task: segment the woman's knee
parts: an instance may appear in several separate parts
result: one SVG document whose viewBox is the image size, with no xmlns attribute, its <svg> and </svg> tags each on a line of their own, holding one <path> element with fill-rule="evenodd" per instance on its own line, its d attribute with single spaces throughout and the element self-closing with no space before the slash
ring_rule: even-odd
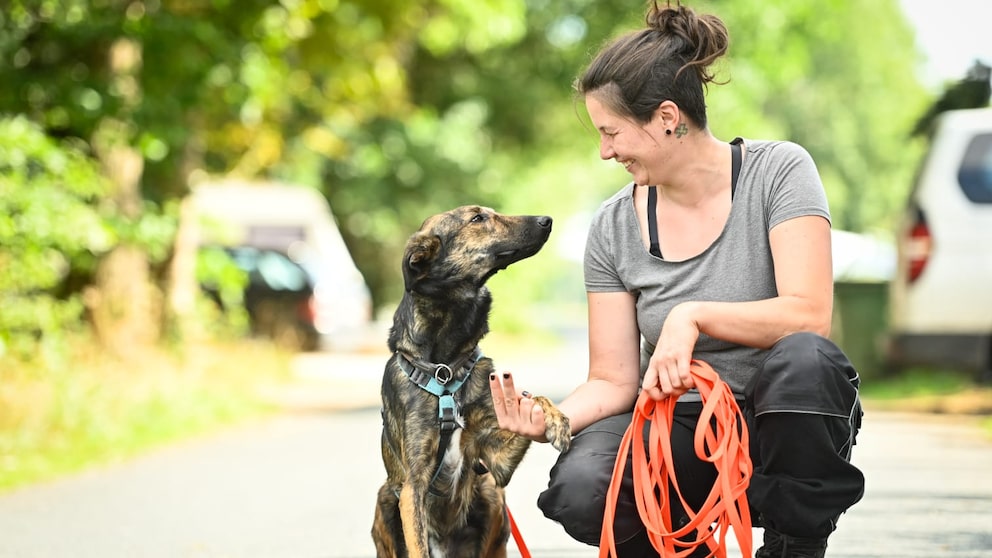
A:
<svg viewBox="0 0 992 558">
<path fill-rule="evenodd" d="M 789 335 L 780 340 L 772 347 L 755 376 L 747 387 L 745 394 L 749 405 L 758 415 L 768 412 L 808 412 L 841 416 L 848 416 L 857 399 L 858 375 L 850 361 L 841 349 L 829 339 L 813 333 L 803 332 Z"/>
<path fill-rule="evenodd" d="M 630 422 L 630 414 L 605 420 L 589 427 L 574 438 L 569 451 L 561 455 L 551 471 L 548 487 L 538 498 L 538 506 L 547 517 L 561 524 L 570 536 L 587 544 L 595 544 L 599 541 L 606 502 L 606 496 L 611 480 L 617 454 L 626 427 Z"/>
</svg>

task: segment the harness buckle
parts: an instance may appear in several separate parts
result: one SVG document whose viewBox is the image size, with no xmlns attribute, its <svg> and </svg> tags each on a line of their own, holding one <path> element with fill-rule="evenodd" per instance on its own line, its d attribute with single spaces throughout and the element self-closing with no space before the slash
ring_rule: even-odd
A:
<svg viewBox="0 0 992 558">
<path fill-rule="evenodd" d="M 439 413 L 438 415 L 440 432 L 451 432 L 460 428 L 464 428 L 464 420 L 459 412 L 457 403 L 451 394 L 443 394 L 439 400 Z"/>
<path fill-rule="evenodd" d="M 442 385 L 447 384 L 453 377 L 453 370 L 447 365 L 442 363 L 436 365 L 434 376 L 435 380 Z"/>
<path fill-rule="evenodd" d="M 456 410 L 453 404 L 451 406 L 447 405 L 441 405 L 439 408 L 439 418 L 441 431 L 452 431 L 458 428 L 456 413 Z"/>
</svg>

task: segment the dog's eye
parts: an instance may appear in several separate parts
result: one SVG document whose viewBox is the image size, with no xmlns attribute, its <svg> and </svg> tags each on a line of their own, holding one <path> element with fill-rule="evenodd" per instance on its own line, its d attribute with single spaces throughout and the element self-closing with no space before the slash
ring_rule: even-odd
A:
<svg viewBox="0 0 992 558">
<path fill-rule="evenodd" d="M 476 214 L 471 218 L 470 222 L 475 223 L 480 223 L 484 221 L 485 221 L 486 217 L 484 214 Z"/>
</svg>

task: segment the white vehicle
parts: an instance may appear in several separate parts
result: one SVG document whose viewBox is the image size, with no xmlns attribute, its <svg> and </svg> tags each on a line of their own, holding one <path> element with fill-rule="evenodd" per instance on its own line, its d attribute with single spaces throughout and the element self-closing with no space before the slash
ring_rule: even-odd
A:
<svg viewBox="0 0 992 558">
<path fill-rule="evenodd" d="M 224 247 L 239 266 L 249 274 L 250 284 L 244 296 L 254 331 L 305 349 L 346 347 L 361 341 L 372 321 L 372 303 L 369 289 L 342 238 L 325 198 L 313 188 L 273 183 L 258 183 L 229 179 L 196 186 L 193 190 L 193 198 L 199 219 L 200 245 Z"/>
<path fill-rule="evenodd" d="M 894 369 L 921 366 L 971 371 L 988 380 L 992 370 L 992 108 L 949 111 L 939 117 L 929 152 L 917 176 L 899 237 L 897 273 L 890 286 L 889 305 L 889 336 L 886 351 L 887 364 Z"/>
</svg>

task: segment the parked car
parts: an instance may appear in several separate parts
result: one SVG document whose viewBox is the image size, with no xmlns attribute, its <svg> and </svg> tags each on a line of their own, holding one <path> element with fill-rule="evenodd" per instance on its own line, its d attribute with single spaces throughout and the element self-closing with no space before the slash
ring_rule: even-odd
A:
<svg viewBox="0 0 992 558">
<path fill-rule="evenodd" d="M 316 279 L 309 274 L 304 267 L 290 259 L 287 255 L 277 251 L 245 246 L 224 249 L 237 266 L 247 274 L 248 281 L 243 294 L 243 300 L 253 334 L 270 338 L 283 347 L 298 350 L 311 351 L 320 348 L 320 334 L 316 321 L 320 301 L 315 292 Z"/>
<path fill-rule="evenodd" d="M 919 172 L 909 200 L 899 238 L 897 272 L 889 291 L 889 334 L 886 351 L 887 365 L 897 369 L 920 365 L 971 371 L 987 379 L 992 377 L 992 216 L 992 108 L 949 111 L 939 116 L 929 151 Z"/>
<path fill-rule="evenodd" d="M 227 180 L 198 186 L 194 190 L 194 203 L 200 219 L 200 245 L 223 247 L 241 269 L 247 272 L 249 281 L 243 296 L 253 332 L 270 337 L 287 347 L 305 350 L 351 346 L 361 341 L 372 321 L 372 306 L 370 290 L 345 245 L 325 199 L 319 192 L 306 187 L 269 183 L 252 183 L 235 180 Z"/>
</svg>

